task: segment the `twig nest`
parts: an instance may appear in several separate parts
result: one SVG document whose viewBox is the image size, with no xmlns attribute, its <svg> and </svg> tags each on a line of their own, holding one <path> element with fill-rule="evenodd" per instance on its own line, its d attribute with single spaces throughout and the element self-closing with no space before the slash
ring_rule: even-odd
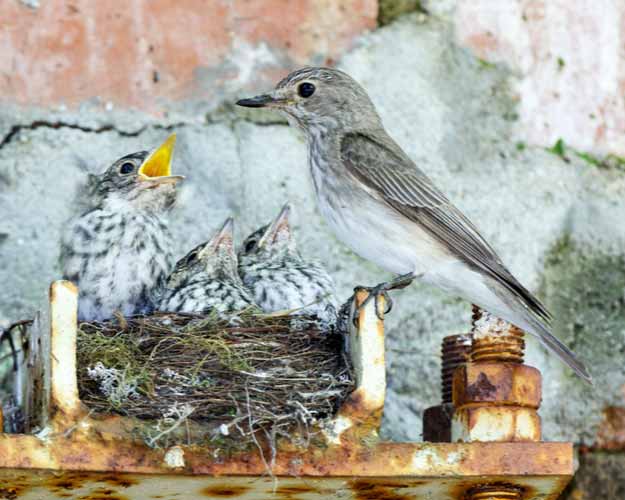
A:
<svg viewBox="0 0 625 500">
<path fill-rule="evenodd" d="M 149 446 L 168 446 L 198 442 L 189 435 L 189 423 L 203 428 L 201 442 L 227 439 L 252 442 L 259 431 L 271 436 L 309 435 L 317 423 L 333 416 L 340 404 L 352 390 L 354 385 L 351 367 L 342 351 L 343 339 L 339 334 L 322 330 L 315 318 L 268 315 L 244 312 L 235 317 L 225 318 L 161 313 L 149 316 L 115 319 L 99 323 L 80 322 L 78 341 L 78 380 L 81 400 L 95 413 L 116 413 L 144 420 L 142 438 Z"/>
</svg>

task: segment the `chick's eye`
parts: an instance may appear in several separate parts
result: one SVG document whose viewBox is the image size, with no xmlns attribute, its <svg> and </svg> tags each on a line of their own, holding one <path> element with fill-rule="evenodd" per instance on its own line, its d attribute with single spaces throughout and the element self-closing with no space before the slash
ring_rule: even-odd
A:
<svg viewBox="0 0 625 500">
<path fill-rule="evenodd" d="M 312 85 L 314 84 L 308 82 L 304 82 L 298 86 L 298 93 L 301 97 L 306 98 L 307 98 L 313 95 L 316 89 L 315 85 Z"/>
<path fill-rule="evenodd" d="M 256 244 L 256 241 L 254 240 L 249 240 L 245 245 L 244 251 L 247 253 L 252 251 L 254 248 Z"/>
<path fill-rule="evenodd" d="M 199 251 L 195 250 L 188 255 L 186 259 L 186 263 L 191 263 L 197 256 L 198 252 Z"/>
<path fill-rule="evenodd" d="M 124 175 L 132 173 L 134 170 L 134 164 L 130 162 L 124 162 L 120 167 L 119 172 Z"/>
</svg>

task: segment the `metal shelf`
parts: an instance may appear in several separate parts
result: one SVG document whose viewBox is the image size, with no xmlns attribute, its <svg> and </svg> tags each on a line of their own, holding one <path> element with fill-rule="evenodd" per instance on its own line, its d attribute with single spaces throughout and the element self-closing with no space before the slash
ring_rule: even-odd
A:
<svg viewBox="0 0 625 500">
<path fill-rule="evenodd" d="M 70 282 L 58 281 L 51 285 L 49 343 L 45 339 L 48 329 L 40 328 L 40 338 L 35 340 L 43 351 L 38 359 L 49 355 L 48 367 L 38 368 L 44 378 L 36 385 L 42 393 L 32 399 L 31 408 L 42 404 L 43 428 L 36 435 L 0 434 L 0 498 L 39 499 L 63 498 L 113 500 L 225 498 L 254 499 L 365 499 L 387 500 L 422 499 L 450 500 L 465 499 L 555 499 L 573 476 L 573 444 L 525 441 L 508 442 L 408 443 L 380 442 L 377 436 L 385 395 L 384 324 L 375 314 L 373 301 L 361 311 L 357 328 L 350 333 L 351 354 L 356 373 L 357 387 L 324 433 L 323 441 L 303 450 L 284 443 L 279 447 L 270 476 L 259 452 L 240 453 L 227 458 L 215 458 L 210 448 L 195 446 L 175 446 L 165 450 L 150 449 L 132 436 L 133 419 L 117 416 L 94 418 L 79 400 L 76 375 L 77 290 Z M 357 298 L 360 303 L 367 295 L 362 292 Z"/>
</svg>

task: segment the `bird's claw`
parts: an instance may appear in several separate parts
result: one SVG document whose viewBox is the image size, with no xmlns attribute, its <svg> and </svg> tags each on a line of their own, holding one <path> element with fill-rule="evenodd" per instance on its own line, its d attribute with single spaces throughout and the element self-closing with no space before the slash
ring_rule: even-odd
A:
<svg viewBox="0 0 625 500">
<path fill-rule="evenodd" d="M 351 299 L 354 300 L 357 292 L 362 291 L 367 291 L 369 295 L 362 303 L 355 308 L 353 319 L 354 326 L 358 327 L 358 319 L 360 311 L 373 299 L 375 302 L 375 310 L 377 318 L 382 320 L 384 315 L 390 313 L 393 307 L 393 302 L 388 292 L 391 290 L 408 286 L 415 278 L 415 274 L 409 273 L 398 277 L 388 282 L 381 283 L 373 287 L 358 286 L 354 288 L 354 294 Z M 383 297 L 385 302 L 385 308 L 383 312 L 380 312 L 380 297 Z"/>
<path fill-rule="evenodd" d="M 364 301 L 355 308 L 353 320 L 356 327 L 357 325 L 359 314 L 367 305 L 371 300 L 375 300 L 375 308 L 376 316 L 381 320 L 383 319 L 383 315 L 388 313 L 392 310 L 393 302 L 384 286 L 385 282 L 373 287 L 369 287 L 359 286 L 354 288 L 354 296 L 360 291 L 364 291 L 368 292 L 368 295 Z M 380 297 L 383 297 L 385 305 L 384 311 L 380 313 Z"/>
</svg>

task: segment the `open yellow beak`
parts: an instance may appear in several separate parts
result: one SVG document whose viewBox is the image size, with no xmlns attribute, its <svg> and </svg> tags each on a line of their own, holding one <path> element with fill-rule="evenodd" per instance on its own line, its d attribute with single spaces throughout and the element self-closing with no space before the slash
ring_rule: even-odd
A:
<svg viewBox="0 0 625 500">
<path fill-rule="evenodd" d="M 171 165 L 174 147 L 176 140 L 176 134 L 171 134 L 163 143 L 148 156 L 141 166 L 138 173 L 142 180 L 152 180 L 158 182 L 175 182 L 184 178 L 181 176 L 171 176 Z"/>
</svg>

